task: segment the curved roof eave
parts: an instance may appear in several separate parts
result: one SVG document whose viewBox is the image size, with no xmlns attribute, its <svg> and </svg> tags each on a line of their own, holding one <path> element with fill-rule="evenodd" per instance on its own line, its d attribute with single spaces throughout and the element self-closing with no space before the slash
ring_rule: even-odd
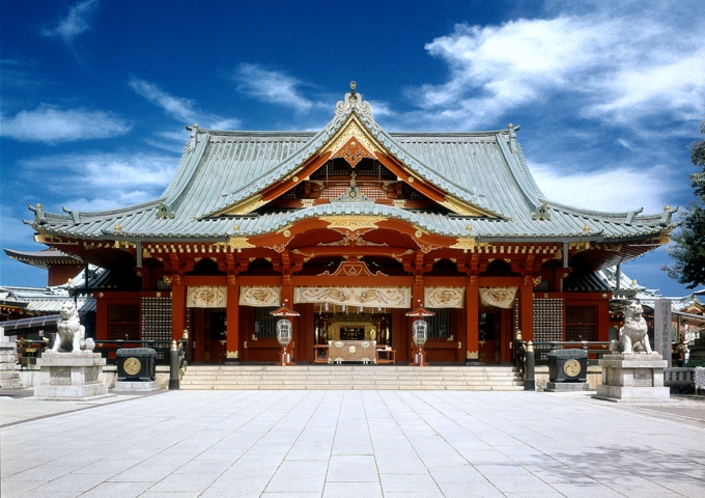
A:
<svg viewBox="0 0 705 498">
<path fill-rule="evenodd" d="M 578 208 L 562 204 L 540 196 L 538 200 L 544 203 L 553 210 L 580 217 L 597 219 L 614 223 L 637 224 L 650 224 L 657 223 L 664 227 L 671 227 L 675 228 L 676 224 L 671 222 L 672 215 L 677 212 L 678 208 L 671 210 L 667 205 L 662 214 L 640 215 L 644 208 L 635 209 L 637 210 L 618 213 L 608 212 Z"/>
</svg>

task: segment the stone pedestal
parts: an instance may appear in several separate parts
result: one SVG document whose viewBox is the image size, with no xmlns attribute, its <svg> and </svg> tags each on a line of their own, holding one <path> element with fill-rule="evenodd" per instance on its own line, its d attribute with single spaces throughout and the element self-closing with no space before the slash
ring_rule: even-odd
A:
<svg viewBox="0 0 705 498">
<path fill-rule="evenodd" d="M 586 382 L 556 382 L 548 381 L 544 390 L 544 391 L 549 392 L 568 392 L 583 391 L 590 390 L 590 385 Z"/>
<path fill-rule="evenodd" d="M 663 370 L 667 367 L 667 361 L 662 359 L 660 354 L 655 353 L 650 355 L 640 354 L 616 354 L 606 355 L 598 362 L 602 369 L 602 384 L 597 386 L 595 398 L 624 403 L 648 403 L 670 401 L 670 389 L 664 386 Z"/>
<path fill-rule="evenodd" d="M 20 375 L 16 368 L 16 352 L 14 347 L 8 343 L 0 344 L 0 388 L 11 388 L 15 389 L 20 387 Z"/>
<path fill-rule="evenodd" d="M 694 345 L 689 348 L 689 361 L 705 360 L 705 333 L 700 332 L 698 338 L 694 341 Z"/>
<path fill-rule="evenodd" d="M 42 368 L 34 387 L 34 397 L 61 400 L 83 400 L 108 395 L 108 386 L 100 381 L 103 367 L 107 361 L 98 353 L 87 352 L 73 353 L 64 353 L 44 352 L 41 358 L 37 360 L 37 365 Z"/>
<path fill-rule="evenodd" d="M 161 390 L 156 381 L 117 381 L 113 390 L 114 393 L 143 393 L 157 391 Z"/>
</svg>

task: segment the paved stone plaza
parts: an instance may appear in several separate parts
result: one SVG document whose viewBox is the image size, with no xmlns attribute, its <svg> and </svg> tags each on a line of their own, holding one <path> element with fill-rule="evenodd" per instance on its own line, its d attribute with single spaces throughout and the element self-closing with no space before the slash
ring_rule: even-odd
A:
<svg viewBox="0 0 705 498">
<path fill-rule="evenodd" d="M 50 402 L 0 396 L 2 470 L 1 497 L 185 497 L 424 497 L 519 496 L 618 497 L 705 496 L 705 402 L 683 401 L 668 407 L 625 407 L 595 400 L 584 394 L 554 394 L 530 392 L 400 391 L 171 391 L 153 395 L 116 397 L 96 403 Z"/>
</svg>

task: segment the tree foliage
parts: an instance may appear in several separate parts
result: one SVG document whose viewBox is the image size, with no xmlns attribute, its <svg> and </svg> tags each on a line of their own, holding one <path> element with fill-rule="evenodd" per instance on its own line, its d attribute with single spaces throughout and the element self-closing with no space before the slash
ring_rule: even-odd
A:
<svg viewBox="0 0 705 498">
<path fill-rule="evenodd" d="M 686 288 L 692 289 L 700 285 L 705 285 L 705 138 L 691 144 L 691 158 L 693 165 L 701 170 L 691 175 L 691 183 L 697 199 L 686 209 L 681 217 L 682 223 L 676 231 L 672 238 L 676 245 L 668 251 L 670 255 L 674 260 L 674 265 L 666 268 L 670 277 L 677 279 L 680 284 L 687 284 Z M 702 121 L 700 129 L 701 134 L 705 134 L 705 121 Z"/>
</svg>

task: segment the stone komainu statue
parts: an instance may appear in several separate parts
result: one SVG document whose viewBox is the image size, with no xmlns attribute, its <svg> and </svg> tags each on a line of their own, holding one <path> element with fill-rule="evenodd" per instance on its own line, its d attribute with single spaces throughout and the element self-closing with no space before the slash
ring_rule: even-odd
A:
<svg viewBox="0 0 705 498">
<path fill-rule="evenodd" d="M 74 302 L 70 301 L 63 302 L 60 312 L 61 317 L 57 325 L 57 335 L 55 343 L 51 351 L 54 352 L 59 352 L 60 350 L 78 353 L 82 351 L 91 351 L 96 347 L 92 338 L 85 338 L 85 328 L 80 322 L 78 311 Z"/>
<path fill-rule="evenodd" d="M 642 315 L 644 310 L 639 303 L 633 302 L 625 307 L 624 314 L 625 319 L 623 327 L 619 330 L 620 336 L 620 341 L 612 340 L 610 344 L 610 352 L 620 354 L 652 354 L 652 350 L 649 342 L 648 333 L 648 327 L 646 322 Z"/>
</svg>

